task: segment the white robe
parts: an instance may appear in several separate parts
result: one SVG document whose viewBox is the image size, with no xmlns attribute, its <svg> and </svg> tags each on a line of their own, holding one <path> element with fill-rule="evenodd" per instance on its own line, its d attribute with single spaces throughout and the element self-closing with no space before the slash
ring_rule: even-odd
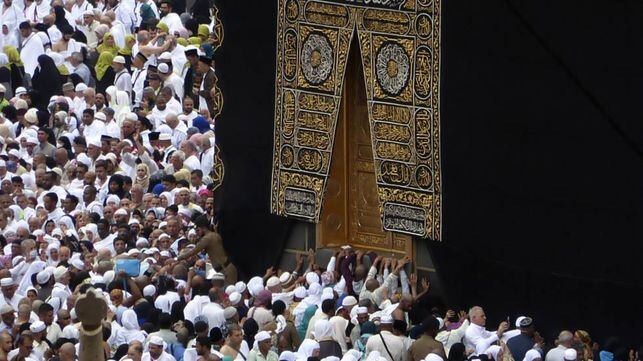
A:
<svg viewBox="0 0 643 361">
<path fill-rule="evenodd" d="M 45 16 L 49 14 L 51 9 L 50 2 L 46 0 L 42 0 L 40 4 L 35 1 L 24 11 L 25 17 L 32 22 L 37 23 L 42 23 Z"/>
<path fill-rule="evenodd" d="M 4 3 L 0 3 L 0 38 L 2 38 L 2 45 L 17 45 L 18 33 L 19 35 L 18 27 L 21 22 L 25 20 L 24 15 L 20 7 L 13 4 L 7 8 Z M 2 26 L 6 26 L 9 32 L 5 35 L 2 30 Z M 18 4 L 18 1 L 14 2 Z"/>
<path fill-rule="evenodd" d="M 38 35 L 33 33 L 28 37 L 23 42 L 22 48 L 20 52 L 20 56 L 23 62 L 26 74 L 33 76 L 35 70 L 38 65 L 37 58 L 41 55 L 45 53 L 43 45 Z"/>
</svg>

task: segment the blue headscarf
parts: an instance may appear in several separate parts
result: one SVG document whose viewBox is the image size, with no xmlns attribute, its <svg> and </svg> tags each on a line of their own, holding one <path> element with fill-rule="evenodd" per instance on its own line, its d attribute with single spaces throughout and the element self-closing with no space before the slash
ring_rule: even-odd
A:
<svg viewBox="0 0 643 361">
<path fill-rule="evenodd" d="M 204 133 L 210 130 L 210 125 L 206 119 L 202 116 L 197 116 L 193 121 L 192 125 L 198 129 L 200 133 Z"/>
</svg>

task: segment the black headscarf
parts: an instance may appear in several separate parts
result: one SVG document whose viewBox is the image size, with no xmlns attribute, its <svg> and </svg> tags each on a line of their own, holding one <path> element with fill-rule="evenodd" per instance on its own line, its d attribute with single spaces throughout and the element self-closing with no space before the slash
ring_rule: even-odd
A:
<svg viewBox="0 0 643 361">
<path fill-rule="evenodd" d="M 32 80 L 33 87 L 36 99 L 32 101 L 40 111 L 46 111 L 50 98 L 55 95 L 62 95 L 62 85 L 59 72 L 52 58 L 44 54 L 39 56 L 37 60 L 39 65 L 35 71 Z"/>
<path fill-rule="evenodd" d="M 124 188 L 124 180 L 122 176 L 117 174 L 111 176 L 108 183 L 108 195 L 113 194 L 117 195 L 120 199 L 126 198 L 126 196 Z M 109 186 L 111 183 L 115 183 L 118 185 L 118 189 L 114 192 L 112 192 L 110 187 Z"/>
<path fill-rule="evenodd" d="M 54 23 L 58 29 L 63 29 L 63 27 L 67 26 L 71 26 L 65 17 L 65 11 L 62 5 L 57 5 L 53 7 L 56 19 Z"/>
<path fill-rule="evenodd" d="M 463 361 L 466 359 L 465 348 L 464 344 L 460 343 L 456 343 L 451 346 L 447 360 L 448 361 Z"/>
</svg>

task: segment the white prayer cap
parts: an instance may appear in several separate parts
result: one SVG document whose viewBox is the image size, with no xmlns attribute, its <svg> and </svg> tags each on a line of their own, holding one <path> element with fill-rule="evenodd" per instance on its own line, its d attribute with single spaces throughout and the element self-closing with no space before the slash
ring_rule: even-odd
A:
<svg viewBox="0 0 643 361">
<path fill-rule="evenodd" d="M 76 159 L 78 162 L 83 164 L 90 168 L 91 164 L 91 160 L 85 153 L 81 153 L 77 155 Z"/>
<path fill-rule="evenodd" d="M 248 281 L 247 287 L 251 295 L 255 296 L 256 294 L 257 293 L 263 289 L 263 281 L 261 277 L 255 276 Z"/>
<path fill-rule="evenodd" d="M 0 314 L 4 315 L 5 314 L 9 313 L 13 313 L 14 311 L 13 307 L 9 304 L 5 304 L 0 307 Z"/>
<path fill-rule="evenodd" d="M 6 167 L 6 162 L 4 160 L 0 159 L 0 167 Z"/>
<path fill-rule="evenodd" d="M 575 361 L 577 358 L 577 352 L 576 350 L 572 348 L 569 348 L 564 351 L 564 360 L 571 361 Z"/>
<path fill-rule="evenodd" d="M 169 66 L 167 64 L 163 63 L 160 63 L 157 68 L 160 73 L 165 74 L 169 73 Z"/>
<path fill-rule="evenodd" d="M 240 281 L 235 284 L 236 291 L 239 293 L 243 293 L 246 289 L 246 284 L 242 281 Z"/>
<path fill-rule="evenodd" d="M 149 246 L 149 242 L 147 239 L 140 237 L 142 238 L 138 238 L 136 242 L 136 247 L 139 248 L 139 247 L 141 248 Z"/>
<path fill-rule="evenodd" d="M 88 146 L 94 146 L 100 148 L 102 145 L 101 141 L 99 137 L 91 137 L 85 140 Z"/>
<path fill-rule="evenodd" d="M 334 294 L 322 293 L 321 298 L 322 301 L 332 299 L 334 298 Z"/>
<path fill-rule="evenodd" d="M 96 284 L 100 284 L 104 283 L 104 281 L 103 277 L 99 275 L 95 275 L 90 278 L 91 284 L 95 285 Z"/>
<path fill-rule="evenodd" d="M 319 283 L 319 277 L 316 273 L 312 272 L 308 272 L 305 277 L 306 279 L 306 283 L 310 285 L 310 284 L 315 283 Z"/>
<path fill-rule="evenodd" d="M 272 287 L 276 286 L 280 284 L 280 281 L 278 277 L 274 276 L 273 276 L 269 278 L 266 284 L 266 287 Z"/>
<path fill-rule="evenodd" d="M 115 276 L 115 272 L 112 270 L 108 270 L 103 274 L 103 278 L 106 284 L 108 284 L 112 282 L 114 280 Z"/>
<path fill-rule="evenodd" d="M 161 257 L 171 257 L 171 255 L 169 251 L 165 250 L 163 251 L 161 251 L 160 254 Z"/>
<path fill-rule="evenodd" d="M 349 296 L 351 295 L 347 296 L 342 300 L 342 306 L 344 307 L 348 307 L 353 306 L 357 304 L 357 299 L 353 296 Z"/>
<path fill-rule="evenodd" d="M 46 326 L 44 322 L 40 321 L 37 321 L 32 324 L 31 324 L 29 328 L 32 333 L 38 333 L 44 331 L 46 328 Z"/>
<path fill-rule="evenodd" d="M 126 210 L 122 208 L 118 209 L 114 214 L 115 215 L 126 215 L 128 214 Z"/>
<path fill-rule="evenodd" d="M 78 92 L 80 92 L 84 91 L 88 88 L 86 84 L 82 83 L 78 83 L 75 87 L 75 91 Z"/>
<path fill-rule="evenodd" d="M 124 57 L 119 55 L 113 58 L 113 63 L 125 64 L 126 62 Z"/>
<path fill-rule="evenodd" d="M 241 294 L 235 291 L 236 292 L 232 292 L 229 296 L 229 300 L 231 305 L 237 305 L 241 300 Z"/>
<path fill-rule="evenodd" d="M 388 314 L 382 314 L 380 317 L 380 323 L 385 324 L 392 324 L 394 320 L 393 319 L 392 315 Z"/>
<path fill-rule="evenodd" d="M 102 121 L 106 121 L 106 114 L 104 112 L 100 111 L 95 113 L 94 118 Z"/>
<path fill-rule="evenodd" d="M 82 260 L 78 259 L 75 259 L 71 260 L 71 265 L 77 269 L 77 270 L 82 271 L 84 268 L 84 263 Z"/>
<path fill-rule="evenodd" d="M 159 223 L 159 229 L 161 229 L 167 226 L 167 222 L 165 221 L 163 221 Z"/>
<path fill-rule="evenodd" d="M 285 284 L 289 282 L 291 278 L 291 274 L 288 272 L 284 272 L 280 275 L 279 280 L 282 284 Z"/>
<path fill-rule="evenodd" d="M 44 284 L 48 282 L 51 276 L 51 275 L 48 270 L 44 270 L 39 272 L 38 271 L 36 278 L 38 284 Z"/>
<path fill-rule="evenodd" d="M 139 219 L 133 218 L 129 220 L 128 225 L 136 224 L 140 224 L 141 223 L 137 220 Z"/>
<path fill-rule="evenodd" d="M 153 255 L 155 253 L 159 252 L 158 248 L 154 247 L 150 247 L 152 248 L 147 249 L 144 253 L 148 255 Z"/>
<path fill-rule="evenodd" d="M 159 139 L 160 141 L 171 140 L 171 135 L 166 133 L 160 133 L 159 135 Z"/>
<path fill-rule="evenodd" d="M 24 87 L 18 87 L 15 91 L 15 95 L 18 96 L 22 94 L 26 94 L 27 92 L 26 88 Z"/>
<path fill-rule="evenodd" d="M 234 292 L 236 292 L 236 289 L 234 285 L 229 285 L 225 288 L 225 292 L 228 296 L 230 295 Z"/>
<path fill-rule="evenodd" d="M 9 150 L 8 155 L 14 156 L 18 158 L 20 158 L 20 154 L 18 150 L 14 149 L 10 149 L 12 150 Z"/>
<path fill-rule="evenodd" d="M 356 313 L 359 314 L 368 314 L 368 308 L 366 307 L 361 306 L 356 308 Z"/>
<path fill-rule="evenodd" d="M 224 310 L 224 318 L 227 320 L 229 320 L 233 318 L 238 313 L 236 308 L 232 307 L 226 307 Z"/>
<path fill-rule="evenodd" d="M 134 256 L 137 255 L 141 253 L 139 249 L 135 248 L 134 248 L 130 250 L 126 253 L 130 256 Z"/>
<path fill-rule="evenodd" d="M 143 291 L 143 295 L 146 296 L 154 296 L 156 292 L 156 289 L 154 285 L 148 285 L 144 287 Z"/>
<path fill-rule="evenodd" d="M 133 121 L 137 121 L 138 119 L 138 117 L 136 113 L 130 112 L 126 114 L 125 119 Z"/>
<path fill-rule="evenodd" d="M 225 280 L 225 275 L 223 273 L 217 272 L 215 271 L 212 275 L 211 279 L 214 280 L 221 281 Z"/>
<path fill-rule="evenodd" d="M 59 236 L 59 237 L 63 237 L 63 234 L 61 229 L 57 228 L 52 231 L 52 237 Z"/>
<path fill-rule="evenodd" d="M 307 291 L 305 287 L 301 286 L 298 286 L 294 291 L 294 296 L 301 299 L 305 298 L 307 295 Z"/>
<path fill-rule="evenodd" d="M 178 213 L 187 217 L 190 218 L 192 217 L 192 212 L 189 208 L 185 207 L 182 207 L 178 212 Z"/>
<path fill-rule="evenodd" d="M 150 336 L 149 344 L 153 344 L 159 346 L 164 346 L 164 343 L 162 338 L 158 336 L 152 336 L 151 338 Z"/>
<path fill-rule="evenodd" d="M 515 327 L 519 328 L 520 326 L 521 321 L 525 318 L 527 317 L 523 316 L 520 316 L 516 319 L 515 323 Z"/>
<path fill-rule="evenodd" d="M 159 57 L 158 59 L 161 60 L 171 60 L 172 58 L 172 57 L 171 53 L 167 52 L 163 52 Z"/>
<path fill-rule="evenodd" d="M 67 273 L 67 268 L 62 266 L 57 266 L 53 273 L 54 274 L 54 278 L 57 282 L 58 281 Z"/>
<path fill-rule="evenodd" d="M 430 353 L 425 357 L 424 361 L 444 361 L 444 359 L 440 356 L 434 353 Z"/>
<path fill-rule="evenodd" d="M 30 144 L 34 144 L 37 145 L 38 143 L 38 141 L 36 137 L 35 137 L 30 136 L 26 138 L 26 143 Z"/>
<path fill-rule="evenodd" d="M 6 277 L 8 278 L 2 278 L 0 281 L 0 286 L 4 287 L 11 286 L 15 285 L 15 283 L 12 278 Z"/>
<path fill-rule="evenodd" d="M 271 339 L 270 333 L 266 331 L 259 331 L 255 336 L 255 341 L 260 342 Z"/>
</svg>

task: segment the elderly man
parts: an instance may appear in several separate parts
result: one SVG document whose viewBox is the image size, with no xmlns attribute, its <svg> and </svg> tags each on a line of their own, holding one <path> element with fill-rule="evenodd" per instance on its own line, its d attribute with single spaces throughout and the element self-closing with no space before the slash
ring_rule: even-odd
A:
<svg viewBox="0 0 643 361">
<path fill-rule="evenodd" d="M 176 361 L 173 356 L 164 351 L 164 342 L 162 338 L 158 336 L 154 336 L 149 339 L 148 345 L 148 352 L 143 353 L 142 361 Z"/>
<path fill-rule="evenodd" d="M 486 316 L 482 307 L 475 306 L 470 309 L 469 314 L 471 325 L 466 329 L 464 343 L 467 349 L 473 350 L 474 354 L 483 354 L 489 347 L 492 344 L 502 337 L 504 332 L 508 330 L 508 325 L 506 321 L 501 322 L 496 332 L 490 332 L 485 329 L 486 321 Z"/>
<path fill-rule="evenodd" d="M 573 346 L 573 335 L 569 330 L 564 330 L 560 332 L 557 341 L 558 344 L 557 347 L 550 350 L 547 353 L 545 357 L 545 361 L 564 361 L 564 355 L 565 351 Z"/>
<path fill-rule="evenodd" d="M 2 322 L 0 324 L 0 331 L 6 331 L 13 334 L 13 329 L 15 322 L 15 312 L 12 306 L 8 304 L 3 304 L 5 305 L 0 306 L 0 317 Z"/>
<path fill-rule="evenodd" d="M 7 304 L 11 306 L 15 310 L 17 310 L 19 303 L 25 296 L 17 291 L 17 286 L 13 279 L 9 278 L 2 278 L 0 281 L 0 286 L 2 294 L 0 297 L 0 306 Z"/>
<path fill-rule="evenodd" d="M 255 339 L 257 346 L 253 348 L 250 352 L 248 356 L 248 360 L 265 361 L 278 361 L 278 356 L 275 352 L 271 350 L 271 337 L 269 332 L 265 331 L 261 331 L 255 335 Z"/>
</svg>

